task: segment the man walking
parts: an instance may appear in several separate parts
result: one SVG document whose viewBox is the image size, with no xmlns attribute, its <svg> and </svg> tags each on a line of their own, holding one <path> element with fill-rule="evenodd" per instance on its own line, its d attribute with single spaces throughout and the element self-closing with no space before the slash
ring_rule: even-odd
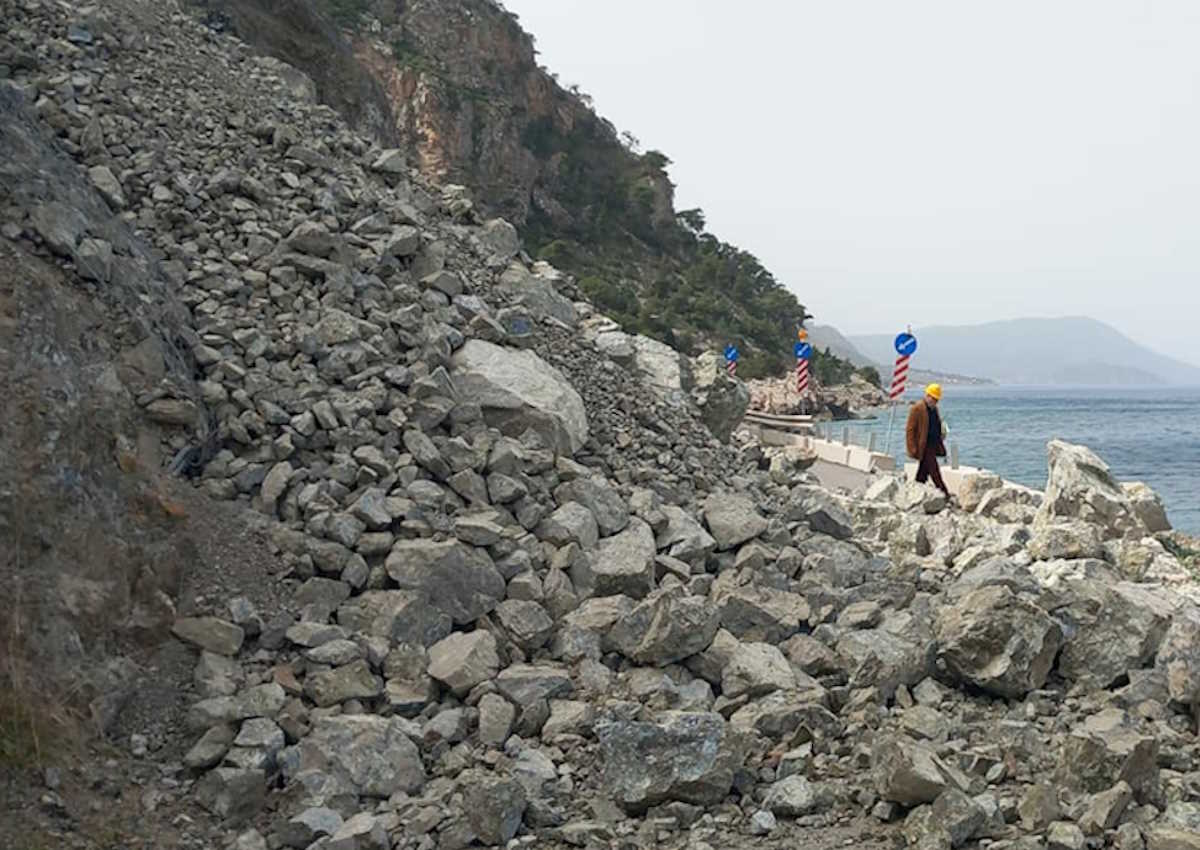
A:
<svg viewBox="0 0 1200 850">
<path fill-rule="evenodd" d="M 951 496 L 942 478 L 937 458 L 946 454 L 938 405 L 942 395 L 941 384 L 931 383 L 925 389 L 924 398 L 911 406 L 906 427 L 907 454 L 918 462 L 916 481 L 923 484 L 929 478 L 950 500 Z"/>
</svg>

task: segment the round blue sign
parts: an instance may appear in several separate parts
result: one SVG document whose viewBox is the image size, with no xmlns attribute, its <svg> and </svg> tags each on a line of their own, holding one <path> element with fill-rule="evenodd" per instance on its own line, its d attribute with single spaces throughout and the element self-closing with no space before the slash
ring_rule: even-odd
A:
<svg viewBox="0 0 1200 850">
<path fill-rule="evenodd" d="M 807 360 L 811 358 L 812 352 L 812 348 L 811 344 L 804 342 L 796 342 L 794 348 L 794 352 L 797 359 Z"/>
<path fill-rule="evenodd" d="M 737 347 L 733 345 L 727 345 L 724 351 L 724 354 L 727 361 L 737 361 L 739 357 L 739 351 Z"/>
<path fill-rule="evenodd" d="M 898 335 L 895 340 L 895 349 L 898 354 L 908 356 L 912 355 L 917 349 L 917 339 L 911 334 L 906 332 Z"/>
</svg>

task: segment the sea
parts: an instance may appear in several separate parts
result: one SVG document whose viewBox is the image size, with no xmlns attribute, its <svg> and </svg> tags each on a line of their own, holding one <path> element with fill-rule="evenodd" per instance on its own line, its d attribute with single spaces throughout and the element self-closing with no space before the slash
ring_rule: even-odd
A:
<svg viewBox="0 0 1200 850">
<path fill-rule="evenodd" d="M 1162 496 L 1173 528 L 1200 536 L 1200 388 L 1114 388 L 945 385 L 940 410 L 949 430 L 948 442 L 956 445 L 960 464 L 989 469 L 1012 481 L 1043 490 L 1047 475 L 1046 444 L 1055 438 L 1086 445 L 1106 461 L 1118 481 L 1142 480 Z M 848 426 L 853 442 L 865 444 L 867 432 L 875 431 L 877 448 L 883 451 L 888 432 L 888 411 L 883 410 L 870 420 L 832 423 L 833 436 L 840 439 L 842 426 Z M 905 406 L 897 408 L 890 439 L 890 452 L 903 459 Z M 918 391 L 910 393 L 909 403 L 918 397 Z"/>
</svg>

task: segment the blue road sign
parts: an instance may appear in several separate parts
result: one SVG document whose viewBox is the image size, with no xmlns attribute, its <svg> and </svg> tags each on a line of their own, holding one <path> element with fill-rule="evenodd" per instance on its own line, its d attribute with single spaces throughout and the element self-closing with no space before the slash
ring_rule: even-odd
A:
<svg viewBox="0 0 1200 850">
<path fill-rule="evenodd" d="M 726 346 L 724 351 L 725 359 L 728 361 L 736 362 L 738 360 L 740 353 L 737 347 L 731 344 Z"/>
<path fill-rule="evenodd" d="M 804 342 L 796 342 L 794 348 L 794 352 L 797 359 L 807 360 L 811 358 L 812 352 L 812 348 L 811 344 Z"/>
<path fill-rule="evenodd" d="M 910 356 L 917 350 L 917 339 L 910 333 L 905 332 L 898 335 L 894 343 L 896 352 L 901 355 Z"/>
</svg>

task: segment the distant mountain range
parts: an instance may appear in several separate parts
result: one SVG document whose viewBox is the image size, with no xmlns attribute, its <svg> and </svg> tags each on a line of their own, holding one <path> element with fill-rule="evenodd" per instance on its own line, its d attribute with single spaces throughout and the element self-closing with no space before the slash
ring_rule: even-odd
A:
<svg viewBox="0 0 1200 850">
<path fill-rule="evenodd" d="M 1200 367 L 1163 355 L 1133 341 L 1106 323 L 1084 317 L 1068 317 L 1048 319 L 1017 319 L 966 326 L 935 326 L 913 330 L 920 344 L 913 366 L 938 372 L 972 375 L 1007 384 L 1070 385 L 1125 385 L 1148 384 L 1200 385 Z M 891 362 L 894 354 L 892 334 L 842 336 L 849 347 L 871 361 Z"/>
<path fill-rule="evenodd" d="M 875 359 L 867 356 L 835 327 L 826 325 L 810 325 L 808 329 L 810 342 L 818 349 L 823 351 L 827 349 L 836 356 L 848 361 L 857 367 L 871 366 L 877 369 L 885 386 L 889 382 L 894 362 L 894 351 L 886 358 Z M 953 384 L 981 384 L 992 383 L 990 380 L 967 375 L 925 369 L 913 368 L 910 372 L 910 384 L 917 384 L 935 381 Z"/>
</svg>

